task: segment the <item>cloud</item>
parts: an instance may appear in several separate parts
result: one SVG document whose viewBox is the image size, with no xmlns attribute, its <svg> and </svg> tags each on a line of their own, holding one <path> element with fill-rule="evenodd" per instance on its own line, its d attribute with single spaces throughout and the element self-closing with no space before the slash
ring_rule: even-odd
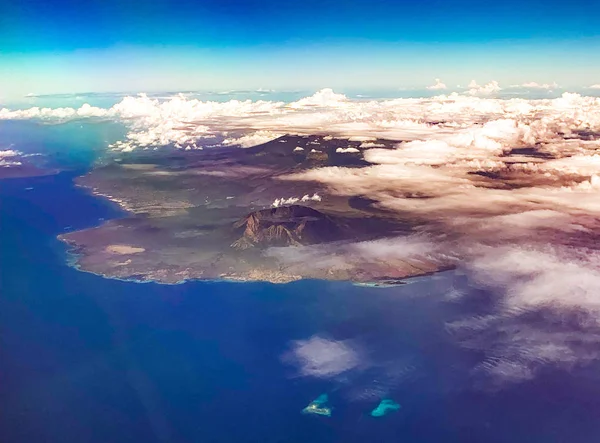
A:
<svg viewBox="0 0 600 443">
<path fill-rule="evenodd" d="M 249 134 L 238 137 L 230 138 L 226 138 L 222 143 L 223 145 L 228 146 L 239 146 L 245 148 L 260 145 L 275 139 L 285 134 L 277 133 L 272 131 L 262 130 Z"/>
<path fill-rule="evenodd" d="M 0 109 L 0 120 L 15 120 L 34 119 L 54 121 L 66 121 L 80 118 L 101 117 L 109 117 L 111 114 L 111 110 L 101 108 L 93 107 L 88 104 L 84 104 L 79 109 L 69 108 L 43 108 L 35 107 L 27 109 L 10 111 L 9 109 L 5 108 Z"/>
<path fill-rule="evenodd" d="M 469 88 L 468 93 L 471 95 L 481 95 L 485 96 L 494 94 L 500 91 L 501 89 L 497 81 L 493 80 L 485 85 L 479 85 L 474 79 L 469 83 L 468 88 Z"/>
<path fill-rule="evenodd" d="M 0 159 L 4 159 L 6 158 L 18 156 L 22 155 L 22 153 L 18 151 L 10 149 L 5 149 L 7 150 L 0 150 Z"/>
<path fill-rule="evenodd" d="M 352 342 L 348 340 L 340 341 L 329 339 L 315 335 L 307 340 L 300 340 L 296 341 L 291 344 L 291 351 L 283 356 L 283 360 L 297 365 L 300 375 L 320 378 L 333 378 L 348 371 L 358 368 L 361 363 L 362 358 L 360 352 Z"/>
<path fill-rule="evenodd" d="M 335 93 L 331 88 L 326 88 L 317 92 L 313 95 L 299 100 L 290 104 L 289 107 L 293 108 L 316 107 L 342 107 L 348 104 L 350 100 L 344 95 Z"/>
<path fill-rule="evenodd" d="M 436 78 L 435 80 L 435 84 L 427 87 L 428 90 L 443 90 L 447 89 L 447 87 L 441 80 Z"/>
<path fill-rule="evenodd" d="M 597 293 L 600 282 L 600 256 L 598 252 L 586 250 L 578 251 L 564 246 L 513 244 L 494 248 L 479 246 L 466 267 L 472 278 L 479 286 L 494 292 L 498 298 L 495 311 L 484 315 L 477 315 L 448 323 L 448 329 L 463 346 L 477 350 L 485 356 L 474 369 L 474 373 L 490 379 L 497 388 L 509 383 L 522 382 L 534 378 L 541 369 L 550 366 L 563 370 L 570 370 L 600 359 L 600 298 Z"/>
<path fill-rule="evenodd" d="M 600 84 L 594 84 L 588 87 L 591 89 L 600 89 Z"/>
<path fill-rule="evenodd" d="M 365 269 L 369 270 L 369 275 L 373 280 L 382 279 L 393 279 L 398 272 L 404 278 L 407 272 L 432 272 L 438 270 L 440 265 L 447 265 L 453 261 L 454 257 L 441 251 L 438 244 L 440 240 L 432 237 L 416 235 L 404 236 L 394 237 L 373 241 L 345 242 L 292 247 L 271 247 L 264 254 L 274 257 L 285 266 L 287 271 L 293 274 L 302 271 L 303 275 L 322 275 L 322 269 L 326 268 L 339 275 L 347 275 L 349 279 L 355 277 L 358 272 L 363 273 Z M 388 266 L 381 266 L 383 261 Z"/>
<path fill-rule="evenodd" d="M 536 317 L 535 313 L 524 313 L 519 316 L 510 316 L 492 315 L 467 319 L 451 323 L 447 327 L 450 333 L 465 347 L 483 354 L 484 358 L 473 368 L 472 375 L 483 379 L 485 388 L 499 389 L 509 384 L 519 383 L 531 380 L 542 370 L 550 367 L 564 371 L 569 371 L 600 359 L 600 342 L 597 330 L 579 326 L 566 328 L 564 324 L 567 320 L 563 314 L 562 327 L 560 316 L 547 313 L 537 315 L 545 321 L 531 321 Z"/>
<path fill-rule="evenodd" d="M 548 90 L 555 89 L 559 87 L 557 83 L 556 82 L 550 83 L 546 83 L 540 84 L 536 82 L 527 82 L 520 85 L 518 85 L 512 86 L 517 88 L 536 89 L 544 89 Z"/>
<path fill-rule="evenodd" d="M 384 352 L 376 348 L 368 348 L 358 339 L 337 340 L 319 335 L 314 335 L 308 339 L 290 342 L 290 349 L 282 355 L 281 360 L 285 363 L 298 369 L 296 375 L 324 380 L 341 396 L 351 402 L 378 401 L 402 384 L 416 379 L 421 375 L 418 370 L 418 357 L 411 354 L 410 350 L 404 347 L 401 352 L 390 352 L 389 348 Z"/>
<path fill-rule="evenodd" d="M 4 150 L 0 150 L 0 167 L 8 167 L 21 166 L 22 162 L 14 158 L 22 156 L 21 152 L 11 149 Z"/>
<path fill-rule="evenodd" d="M 272 203 L 272 207 L 277 207 L 295 204 L 299 202 L 305 203 L 307 202 L 314 201 L 318 202 L 322 201 L 322 197 L 315 193 L 315 194 L 311 195 L 307 194 L 301 197 L 278 198 Z"/>
<path fill-rule="evenodd" d="M 385 147 L 385 144 L 373 142 L 364 142 L 359 146 L 362 148 L 372 148 Z"/>
<path fill-rule="evenodd" d="M 336 153 L 356 153 L 360 152 L 360 150 L 354 147 L 342 148 L 341 147 L 336 149 Z"/>
<path fill-rule="evenodd" d="M 506 289 L 506 297 L 504 301 L 504 307 L 507 311 L 543 308 L 570 309 L 585 308 L 586 311 L 600 314 L 600 296 L 596 293 L 600 285 L 600 252 L 582 248 L 576 250 L 563 246 L 536 246 L 507 245 L 491 249 L 483 248 L 472 260 L 469 266 L 475 280 L 487 285 L 493 282 L 494 288 L 502 287 Z"/>
</svg>

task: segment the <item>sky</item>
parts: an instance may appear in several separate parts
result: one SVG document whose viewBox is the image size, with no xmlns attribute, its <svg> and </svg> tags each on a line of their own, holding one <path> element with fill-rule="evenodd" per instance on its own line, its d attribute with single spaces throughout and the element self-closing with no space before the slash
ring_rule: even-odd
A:
<svg viewBox="0 0 600 443">
<path fill-rule="evenodd" d="M 576 0 L 570 2 L 509 0 L 501 2 L 423 0 L 414 2 L 373 0 L 306 0 L 299 2 L 276 0 L 154 0 L 90 0 L 85 2 L 73 0 L 22 0 L 18 2 L 0 0 L 0 97 L 57 93 L 251 89 L 306 90 L 332 87 L 338 90 L 424 88 L 434 85 L 437 77 L 447 88 L 464 87 L 473 79 L 482 85 L 494 80 L 503 85 L 519 85 L 533 82 L 576 89 L 600 83 L 600 60 L 594 56 L 600 52 L 600 33 L 594 20 L 600 12 L 600 1 Z"/>
</svg>

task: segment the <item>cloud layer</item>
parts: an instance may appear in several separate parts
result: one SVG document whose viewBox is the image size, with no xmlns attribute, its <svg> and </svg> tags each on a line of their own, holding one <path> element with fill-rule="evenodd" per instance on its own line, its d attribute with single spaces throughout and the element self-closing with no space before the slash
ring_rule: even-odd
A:
<svg viewBox="0 0 600 443">
<path fill-rule="evenodd" d="M 535 82 L 527 82 L 517 86 L 519 87 L 531 89 L 544 89 L 549 90 L 558 88 L 558 84 L 556 82 L 550 83 L 542 83 L 542 84 Z"/>
<path fill-rule="evenodd" d="M 501 89 L 495 81 L 482 86 L 472 81 L 466 95 L 452 94 L 429 98 L 356 101 L 326 89 L 292 103 L 267 101 L 233 100 L 226 102 L 201 101 L 180 94 L 166 98 L 151 98 L 145 95 L 127 97 L 109 109 L 97 108 L 86 104 L 77 109 L 69 108 L 33 108 L 22 110 L 0 109 L 0 119 L 35 119 L 54 123 L 80 119 L 121 121 L 129 129 L 127 137 L 111 146 L 118 151 L 169 145 L 191 149 L 203 146 L 219 144 L 249 146 L 267 141 L 286 133 L 331 135 L 372 141 L 378 138 L 397 140 L 421 140 L 434 137 L 438 138 L 456 132 L 467 132 L 478 125 L 502 119 L 511 120 L 522 126 L 530 126 L 534 135 L 547 138 L 558 133 L 596 128 L 599 120 L 599 99 L 566 93 L 562 97 L 551 100 L 499 99 L 489 98 Z"/>
</svg>

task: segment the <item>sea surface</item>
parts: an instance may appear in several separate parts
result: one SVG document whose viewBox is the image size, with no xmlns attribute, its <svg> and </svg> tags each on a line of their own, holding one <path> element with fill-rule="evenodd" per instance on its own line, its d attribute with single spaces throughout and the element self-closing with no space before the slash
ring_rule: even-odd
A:
<svg viewBox="0 0 600 443">
<path fill-rule="evenodd" d="M 57 175 L 0 181 L 0 443 L 233 442 L 237 443 L 404 442 L 528 442 L 595 442 L 600 438 L 600 373 L 596 365 L 573 371 L 549 367 L 528 381 L 495 385 L 476 371 L 483 352 L 463 346 L 447 325 L 486 309 L 486 296 L 458 272 L 448 272 L 392 288 L 365 288 L 342 282 L 302 281 L 284 285 L 261 283 L 193 282 L 177 285 L 143 284 L 108 279 L 68 267 L 66 248 L 55 236 L 65 231 L 93 226 L 108 218 L 123 216 L 118 208 L 73 186 L 73 178 L 84 171 L 74 170 Z M 321 394 L 328 394 L 332 417 L 302 414 L 301 410 Z M 402 408 L 383 417 L 369 416 L 382 398 L 394 399 Z"/>
</svg>

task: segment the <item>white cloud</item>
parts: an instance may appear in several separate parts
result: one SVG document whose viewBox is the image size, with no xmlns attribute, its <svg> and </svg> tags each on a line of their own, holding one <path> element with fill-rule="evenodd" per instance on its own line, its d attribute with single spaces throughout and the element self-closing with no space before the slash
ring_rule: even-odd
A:
<svg viewBox="0 0 600 443">
<path fill-rule="evenodd" d="M 356 153 L 360 152 L 360 150 L 354 147 L 342 148 L 341 147 L 336 149 L 336 153 Z"/>
<path fill-rule="evenodd" d="M 359 146 L 362 148 L 372 148 L 381 147 L 385 147 L 385 144 L 381 143 L 371 142 L 364 142 Z"/>
<path fill-rule="evenodd" d="M 431 85 L 426 88 L 429 90 L 443 90 L 447 89 L 447 87 L 441 80 L 436 78 L 435 80 L 435 84 Z"/>
<path fill-rule="evenodd" d="M 302 202 L 313 201 L 322 201 L 322 198 L 316 193 L 312 195 L 305 194 L 301 199 Z"/>
<path fill-rule="evenodd" d="M 600 84 L 594 84 L 589 87 L 591 89 L 600 89 Z"/>
<path fill-rule="evenodd" d="M 0 150 L 0 159 L 4 159 L 6 158 L 18 156 L 23 154 L 22 153 L 18 151 L 10 149 L 6 149 L 8 150 Z"/>
<path fill-rule="evenodd" d="M 349 99 L 345 95 L 336 93 L 331 88 L 326 88 L 317 92 L 313 95 L 299 100 L 290 104 L 289 107 L 293 108 L 316 107 L 342 107 L 349 103 Z"/>
<path fill-rule="evenodd" d="M 469 88 L 468 93 L 471 95 L 481 95 L 483 96 L 492 95 L 500 91 L 501 89 L 497 81 L 493 80 L 485 85 L 479 85 L 474 79 L 469 83 L 468 88 Z"/>
<path fill-rule="evenodd" d="M 438 240 L 431 237 L 414 235 L 408 236 L 388 238 L 374 241 L 365 241 L 350 243 L 338 243 L 291 247 L 274 247 L 267 250 L 266 254 L 276 258 L 280 262 L 285 264 L 287 270 L 292 273 L 302 270 L 304 275 L 322 275 L 322 269 L 326 268 L 341 275 L 355 276 L 358 270 L 371 269 L 374 281 L 378 278 L 391 279 L 396 272 L 401 273 L 419 268 L 423 272 L 436 271 L 438 264 L 447 264 L 455 260 L 454 256 L 441 251 L 438 244 Z M 388 264 L 388 269 L 381 267 L 382 261 Z"/>
<path fill-rule="evenodd" d="M 272 131 L 262 130 L 235 138 L 228 138 L 223 141 L 223 145 L 235 146 L 239 146 L 245 148 L 255 146 L 266 143 L 280 137 L 280 136 L 284 134 L 276 133 Z"/>
<path fill-rule="evenodd" d="M 311 195 L 307 194 L 301 197 L 278 198 L 272 203 L 272 207 L 277 207 L 296 204 L 296 203 L 301 202 L 303 203 L 313 201 L 318 202 L 322 201 L 322 197 L 315 193 L 315 194 Z"/>
<path fill-rule="evenodd" d="M 558 308 L 582 308 L 600 315 L 600 297 L 598 290 L 600 286 L 600 251 L 585 250 L 585 257 L 578 257 L 578 252 L 563 246 L 524 247 L 520 245 L 511 245 L 501 247 L 483 248 L 475 255 L 469 267 L 475 279 L 483 284 L 506 288 L 506 295 L 504 309 L 511 311 L 534 309 L 539 307 Z M 600 325 L 600 316 L 596 319 Z"/>
<path fill-rule="evenodd" d="M 291 348 L 291 353 L 284 355 L 284 360 L 293 362 L 297 365 L 301 375 L 319 378 L 332 378 L 358 367 L 361 362 L 361 357 L 359 352 L 351 341 L 337 341 L 321 337 L 316 335 L 307 340 L 300 340 L 292 343 Z"/>
<path fill-rule="evenodd" d="M 556 82 L 550 83 L 546 83 L 540 84 L 536 82 L 527 82 L 522 84 L 519 86 L 523 88 L 534 89 L 544 89 L 549 90 L 558 88 L 558 84 Z"/>
<path fill-rule="evenodd" d="M 100 117 L 107 117 L 111 116 L 111 109 L 106 109 L 93 107 L 88 104 L 85 104 L 78 109 L 70 108 L 43 108 L 35 107 L 23 110 L 19 110 L 11 111 L 5 108 L 0 109 L 0 120 L 5 119 L 19 120 L 28 119 L 35 119 L 55 121 L 65 121 L 79 118 Z"/>
<path fill-rule="evenodd" d="M 4 150 L 0 150 L 0 167 L 8 167 L 21 166 L 22 162 L 15 158 L 22 156 L 21 152 L 11 149 Z"/>
<path fill-rule="evenodd" d="M 288 198 L 279 198 L 275 200 L 272 204 L 272 207 L 277 207 L 289 205 L 292 205 L 300 201 L 300 197 L 292 197 Z"/>
<path fill-rule="evenodd" d="M 519 244 L 498 247 L 479 246 L 467 265 L 467 270 L 479 285 L 495 292 L 499 299 L 496 312 L 481 316 L 470 317 L 448 324 L 448 330 L 465 346 L 479 351 L 485 356 L 475 369 L 499 386 L 509 383 L 526 381 L 536 376 L 537 372 L 548 365 L 566 370 L 600 360 L 600 336 L 596 333 L 600 322 L 600 298 L 597 291 L 600 286 L 600 255 L 597 251 L 577 250 L 563 246 L 542 245 L 535 247 Z"/>
</svg>

